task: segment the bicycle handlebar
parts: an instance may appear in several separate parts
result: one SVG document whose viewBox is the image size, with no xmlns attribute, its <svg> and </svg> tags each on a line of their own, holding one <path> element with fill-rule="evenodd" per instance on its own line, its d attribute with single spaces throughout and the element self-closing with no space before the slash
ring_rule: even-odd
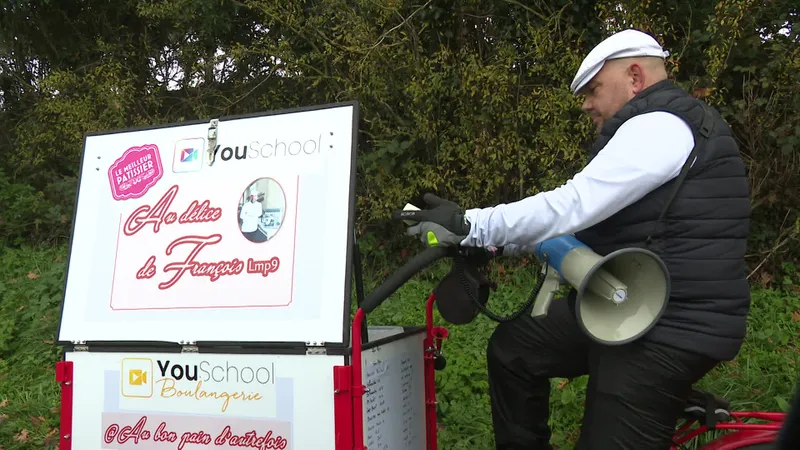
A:
<svg viewBox="0 0 800 450">
<path fill-rule="evenodd" d="M 406 282 L 416 274 L 424 269 L 436 261 L 452 253 L 455 249 L 447 247 L 430 247 L 416 255 L 368 295 L 360 307 L 366 313 L 371 312 L 387 299 Z"/>
</svg>

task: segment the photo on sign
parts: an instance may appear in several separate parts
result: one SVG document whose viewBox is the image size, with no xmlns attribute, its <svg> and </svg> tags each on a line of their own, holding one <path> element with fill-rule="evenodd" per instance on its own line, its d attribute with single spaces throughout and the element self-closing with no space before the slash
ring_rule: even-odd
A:
<svg viewBox="0 0 800 450">
<path fill-rule="evenodd" d="M 283 189 L 279 183 L 272 178 L 264 177 L 256 180 L 244 190 L 239 200 L 238 213 L 240 230 L 245 238 L 254 243 L 260 243 L 265 242 L 274 237 L 280 229 L 284 218 L 286 207 L 286 197 Z"/>
</svg>

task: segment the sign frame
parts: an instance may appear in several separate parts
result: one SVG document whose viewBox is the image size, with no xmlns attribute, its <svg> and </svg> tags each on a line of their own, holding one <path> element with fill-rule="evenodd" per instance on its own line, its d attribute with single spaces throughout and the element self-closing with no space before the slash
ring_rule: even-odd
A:
<svg viewBox="0 0 800 450">
<path fill-rule="evenodd" d="M 357 159 L 360 118 L 360 105 L 358 101 L 347 101 L 223 116 L 215 118 L 221 122 L 325 110 L 352 106 L 349 189 L 347 220 L 347 239 L 345 252 L 344 289 L 342 293 L 341 341 L 319 342 L 309 340 L 301 341 L 182 341 L 115 340 L 73 341 L 62 339 L 62 333 L 70 269 L 75 249 L 74 245 L 75 235 L 78 224 L 78 210 L 83 174 L 87 161 L 86 143 L 90 137 L 105 136 L 134 132 L 158 130 L 186 126 L 208 124 L 209 120 L 200 119 L 151 125 L 146 125 L 103 131 L 92 131 L 84 134 L 78 179 L 66 263 L 66 269 L 56 343 L 66 351 L 91 347 L 91 351 L 180 352 L 187 345 L 202 351 L 228 353 L 257 353 L 304 354 L 311 348 L 324 348 L 328 355 L 346 355 L 350 346 L 353 287 L 355 282 L 357 302 L 359 306 L 363 300 L 363 282 L 355 232 L 357 200 Z"/>
</svg>

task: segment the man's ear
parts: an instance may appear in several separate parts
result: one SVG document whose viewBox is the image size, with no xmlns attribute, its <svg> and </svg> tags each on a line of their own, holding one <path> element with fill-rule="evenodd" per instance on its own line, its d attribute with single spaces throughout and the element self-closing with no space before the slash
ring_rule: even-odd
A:
<svg viewBox="0 0 800 450">
<path fill-rule="evenodd" d="M 631 88 L 634 95 L 636 95 L 644 89 L 646 84 L 645 75 L 646 75 L 645 71 L 640 63 L 635 62 L 628 66 L 627 74 L 630 78 L 632 84 Z"/>
</svg>

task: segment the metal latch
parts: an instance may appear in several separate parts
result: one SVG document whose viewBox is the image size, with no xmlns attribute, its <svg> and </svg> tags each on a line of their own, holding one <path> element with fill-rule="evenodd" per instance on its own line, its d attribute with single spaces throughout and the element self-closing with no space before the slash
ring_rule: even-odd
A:
<svg viewBox="0 0 800 450">
<path fill-rule="evenodd" d="M 214 165 L 216 153 L 215 151 L 217 142 L 218 134 L 218 129 L 219 119 L 212 119 L 209 123 L 209 127 L 207 136 L 208 140 L 207 150 L 208 156 L 208 165 L 210 166 Z"/>
</svg>

